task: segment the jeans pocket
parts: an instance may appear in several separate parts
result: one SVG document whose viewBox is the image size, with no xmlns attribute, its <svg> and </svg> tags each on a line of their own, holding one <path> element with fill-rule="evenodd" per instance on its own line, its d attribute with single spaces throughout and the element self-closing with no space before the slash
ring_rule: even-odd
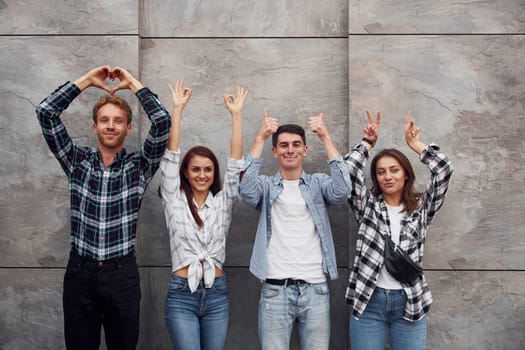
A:
<svg viewBox="0 0 525 350">
<path fill-rule="evenodd" d="M 77 265 L 68 265 L 65 272 L 64 277 L 64 281 L 70 281 L 75 279 L 79 274 L 82 269 L 82 268 Z"/>
<path fill-rule="evenodd" d="M 118 270 L 122 276 L 123 276 L 127 279 L 133 280 L 134 279 L 138 279 L 139 277 L 138 266 L 134 263 L 130 263 L 126 264 L 123 264 Z"/>
<path fill-rule="evenodd" d="M 185 289 L 189 289 L 187 281 L 187 279 L 176 276 L 173 276 L 171 280 L 168 285 L 168 294 L 172 293 L 173 295 L 180 292 Z"/>
<path fill-rule="evenodd" d="M 278 295 L 282 289 L 282 287 L 281 286 L 277 286 L 266 283 L 264 283 L 261 290 L 261 296 L 264 298 L 272 298 Z"/>
<path fill-rule="evenodd" d="M 314 291 L 319 295 L 324 295 L 329 294 L 329 289 L 327 284 L 325 283 L 320 283 L 322 284 L 314 285 L 313 284 Z"/>
<path fill-rule="evenodd" d="M 227 286 L 226 279 L 224 278 L 216 278 L 212 287 L 211 288 L 213 291 L 219 294 L 222 294 L 227 293 Z"/>
</svg>

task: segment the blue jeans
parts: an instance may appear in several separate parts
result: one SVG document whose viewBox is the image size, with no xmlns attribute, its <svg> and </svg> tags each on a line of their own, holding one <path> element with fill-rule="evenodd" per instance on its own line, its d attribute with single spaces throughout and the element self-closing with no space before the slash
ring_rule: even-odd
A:
<svg viewBox="0 0 525 350">
<path fill-rule="evenodd" d="M 168 330 L 174 348 L 178 350 L 223 350 L 228 326 L 229 314 L 229 303 L 227 291 L 227 283 L 225 274 L 216 278 L 211 288 L 205 288 L 202 282 L 193 294 L 188 287 L 187 278 L 172 275 L 167 294 L 165 309 L 165 317 Z"/>
<path fill-rule="evenodd" d="M 258 317 L 259 321 L 258 329 L 262 350 L 288 350 L 293 324 L 296 323 L 302 350 L 319 350 L 328 349 L 330 337 L 330 298 L 327 283 L 281 286 L 269 284 L 265 282 L 262 286 L 260 299 Z"/>
<path fill-rule="evenodd" d="M 350 341 L 352 350 L 384 350 L 388 334 L 390 338 L 390 350 L 421 350 L 425 349 L 426 335 L 426 316 L 419 320 L 414 322 L 407 321 L 402 318 L 406 302 L 406 296 L 403 290 L 387 290 L 377 287 L 374 291 L 370 299 L 364 312 L 358 320 L 350 313 Z"/>
</svg>

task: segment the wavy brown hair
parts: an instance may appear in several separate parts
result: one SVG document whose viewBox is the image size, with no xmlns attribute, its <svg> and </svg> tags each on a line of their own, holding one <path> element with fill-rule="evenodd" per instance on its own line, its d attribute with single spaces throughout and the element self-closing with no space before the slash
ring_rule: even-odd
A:
<svg viewBox="0 0 525 350">
<path fill-rule="evenodd" d="M 193 200 L 193 191 L 189 182 L 185 175 L 192 157 L 201 156 L 210 159 L 214 166 L 214 175 L 213 182 L 209 189 L 214 196 L 217 193 L 221 190 L 220 175 L 219 163 L 214 153 L 209 148 L 202 146 L 195 146 L 187 151 L 182 160 L 179 171 L 179 174 L 181 182 L 180 189 L 184 192 L 192 215 L 199 228 L 202 228 L 204 224 L 198 213 L 198 209 Z"/>
<path fill-rule="evenodd" d="M 127 124 L 129 125 L 132 120 L 132 112 L 131 108 L 127 102 L 127 101 L 120 97 L 115 95 L 102 95 L 93 107 L 92 113 L 92 117 L 95 124 L 97 123 L 97 113 L 101 107 L 107 104 L 112 104 L 118 107 L 122 110 L 127 114 Z"/>
<path fill-rule="evenodd" d="M 415 192 L 414 188 L 415 178 L 415 173 L 409 160 L 400 150 L 390 148 L 392 149 L 383 149 L 376 154 L 371 163 L 371 168 L 370 168 L 372 183 L 372 192 L 376 195 L 382 194 L 382 191 L 378 183 L 376 174 L 377 168 L 377 163 L 382 157 L 389 156 L 397 160 L 403 169 L 407 178 L 403 187 L 403 192 L 401 197 L 401 201 L 405 207 L 404 211 L 408 211 L 408 214 L 412 214 L 417 207 L 421 193 Z"/>
</svg>

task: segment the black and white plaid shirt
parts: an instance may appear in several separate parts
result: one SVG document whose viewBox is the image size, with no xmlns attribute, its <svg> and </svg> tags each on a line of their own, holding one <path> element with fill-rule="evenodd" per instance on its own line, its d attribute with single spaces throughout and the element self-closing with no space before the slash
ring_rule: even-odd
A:
<svg viewBox="0 0 525 350">
<path fill-rule="evenodd" d="M 384 240 L 379 232 L 388 235 L 390 223 L 382 194 L 377 196 L 366 188 L 364 170 L 368 156 L 368 150 L 361 144 L 357 144 L 345 158 L 350 174 L 353 186 L 349 203 L 359 225 L 356 246 L 356 253 L 345 296 L 347 301 L 352 307 L 354 317 L 358 318 L 362 315 L 375 288 L 378 276 L 383 263 Z M 421 264 L 424 251 L 424 245 L 427 229 L 434 216 L 443 204 L 453 170 L 450 160 L 442 153 L 437 145 L 429 145 L 422 153 L 420 157 L 422 163 L 427 165 L 431 174 L 426 190 L 422 194 L 418 207 L 411 215 L 405 214 L 401 222 L 400 247 L 408 253 L 413 260 Z M 421 319 L 429 309 L 432 302 L 432 296 L 426 280 L 424 276 L 410 284 L 402 284 L 407 297 L 403 318 L 409 321 L 415 321 Z"/>
<path fill-rule="evenodd" d="M 127 154 L 124 149 L 117 154 L 110 166 L 104 167 L 99 151 L 86 147 L 81 147 L 73 143 L 59 116 L 81 92 L 75 84 L 67 82 L 40 103 L 36 110 L 45 140 L 68 177 L 71 203 L 71 249 L 79 255 L 96 260 L 105 260 L 127 255 L 135 250 L 136 229 L 138 213 L 143 195 L 150 180 L 158 168 L 167 143 L 171 122 L 169 114 L 155 95 L 147 88 L 140 89 L 136 94 L 152 124 L 145 141 L 140 151 Z"/>
</svg>

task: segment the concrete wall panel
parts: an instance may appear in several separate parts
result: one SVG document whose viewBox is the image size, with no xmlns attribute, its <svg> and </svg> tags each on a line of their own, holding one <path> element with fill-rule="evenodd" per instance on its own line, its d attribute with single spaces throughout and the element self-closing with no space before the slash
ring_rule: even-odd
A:
<svg viewBox="0 0 525 350">
<path fill-rule="evenodd" d="M 410 0 L 411 1 L 349 0 L 349 29 L 350 34 L 364 33 L 399 34 L 397 33 L 412 34 L 481 34 L 490 33 L 494 34 L 523 33 L 525 26 L 525 2 L 521 0 L 507 0 L 460 2 L 452 0 L 424 1 Z"/>
<path fill-rule="evenodd" d="M 5 350 L 38 349 L 64 349 L 62 299 L 63 269 L 10 269 L 0 268 L 0 278 L 2 282 L 0 292 L 0 348 Z"/>
<path fill-rule="evenodd" d="M 406 111 L 412 109 L 414 121 L 422 127 L 422 141 L 437 142 L 453 161 L 456 168 L 447 201 L 433 223 L 428 236 L 425 263 L 426 268 L 462 268 L 523 269 L 524 263 L 522 258 L 525 248 L 522 228 L 525 223 L 520 204 L 525 199 L 523 191 L 524 157 L 525 145 L 522 141 L 525 120 L 523 115 L 525 84 L 518 77 L 524 75 L 525 71 L 517 62 L 525 47 L 525 36 L 358 36 L 350 38 L 349 51 L 350 107 L 350 139 L 353 144 L 362 136 L 360 130 L 366 123 L 365 109 L 383 111 L 382 126 L 378 147 L 396 146 L 410 154 L 413 164 L 419 163 L 414 153 L 409 150 L 403 139 L 403 125 Z M 428 173 L 423 165 L 416 165 L 420 188 L 424 188 Z"/>
<path fill-rule="evenodd" d="M 525 319 L 523 315 L 525 311 L 525 302 L 523 298 L 525 291 L 525 275 L 523 271 L 491 271 L 451 272 L 447 271 L 441 272 L 436 271 L 425 273 L 434 297 L 434 303 L 428 317 L 427 349 L 436 350 L 446 350 L 450 349 L 463 350 L 496 349 L 517 350 L 522 349 L 525 342 Z"/>
<path fill-rule="evenodd" d="M 147 37 L 319 37 L 345 36 L 348 29 L 347 15 L 348 7 L 347 2 L 342 0 L 323 2 L 309 0 L 240 2 L 232 0 L 224 0 L 219 2 L 212 0 L 199 1 L 191 0 L 177 1 L 175 7 L 173 2 L 157 0 L 141 1 L 141 35 Z"/>
<path fill-rule="evenodd" d="M 59 1 L 55 0 L 45 1 L 41 0 L 31 1 L 2 0 L 0 4 L 0 34 L 19 35 L 31 35 L 42 34 L 46 35 L 65 34 L 89 34 L 93 35 L 102 34 L 138 34 L 138 0 L 111 0 L 91 1 L 87 0 L 75 1 Z"/>
</svg>

